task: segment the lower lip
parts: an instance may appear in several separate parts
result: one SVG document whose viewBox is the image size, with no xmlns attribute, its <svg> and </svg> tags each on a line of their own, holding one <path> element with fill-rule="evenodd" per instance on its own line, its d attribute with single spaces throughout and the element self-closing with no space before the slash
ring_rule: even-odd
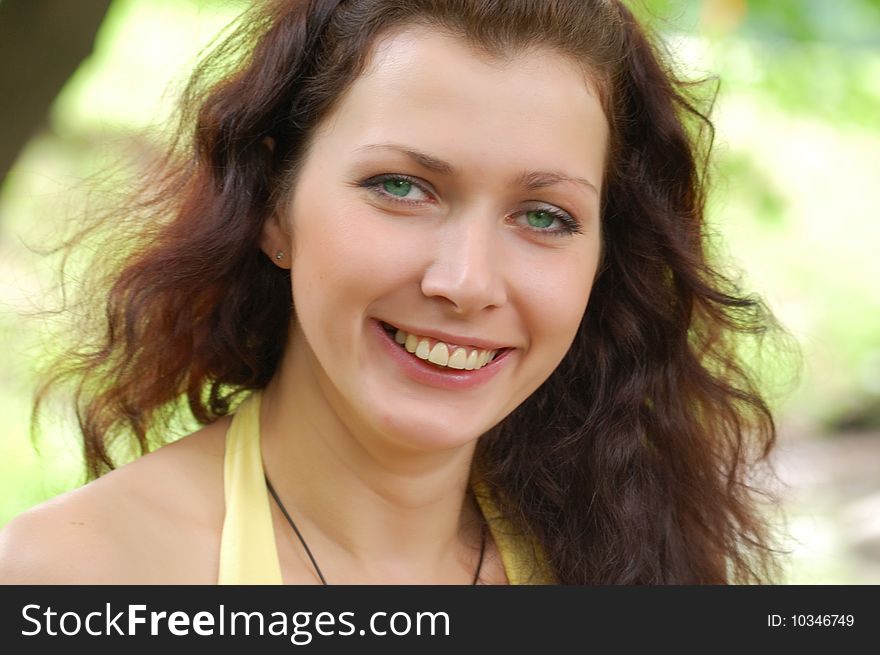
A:
<svg viewBox="0 0 880 655">
<path fill-rule="evenodd" d="M 370 319 L 371 327 L 383 345 L 386 352 L 406 376 L 415 381 L 435 388 L 454 390 L 469 389 L 486 383 L 499 373 L 506 364 L 513 349 L 506 350 L 484 367 L 472 371 L 438 367 L 411 354 L 395 341 L 392 335 L 386 332 L 379 321 Z"/>
</svg>

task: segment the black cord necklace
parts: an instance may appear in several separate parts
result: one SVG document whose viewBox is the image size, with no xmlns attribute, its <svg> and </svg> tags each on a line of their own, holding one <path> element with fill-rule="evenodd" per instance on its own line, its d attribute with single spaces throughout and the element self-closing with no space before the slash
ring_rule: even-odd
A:
<svg viewBox="0 0 880 655">
<path fill-rule="evenodd" d="M 328 584 L 304 538 L 280 499 L 277 493 L 269 480 L 268 476 L 264 474 L 266 485 L 268 490 L 305 550 L 323 586 Z M 486 545 L 486 530 L 484 523 L 481 533 L 481 543 L 479 559 L 472 585 L 477 585 L 484 560 Z"/>
</svg>

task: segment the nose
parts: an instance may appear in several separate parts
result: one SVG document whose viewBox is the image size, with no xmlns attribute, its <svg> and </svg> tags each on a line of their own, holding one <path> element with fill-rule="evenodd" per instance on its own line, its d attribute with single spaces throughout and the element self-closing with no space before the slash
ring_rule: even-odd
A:
<svg viewBox="0 0 880 655">
<path fill-rule="evenodd" d="M 503 268 L 504 264 L 497 241 L 499 235 L 493 232 L 492 221 L 475 220 L 473 216 L 463 216 L 458 220 L 450 220 L 445 224 L 433 255 L 422 278 L 421 289 L 425 296 L 443 299 L 449 303 L 456 314 L 467 315 L 484 309 L 503 305 L 507 299 L 507 287 Z"/>
</svg>

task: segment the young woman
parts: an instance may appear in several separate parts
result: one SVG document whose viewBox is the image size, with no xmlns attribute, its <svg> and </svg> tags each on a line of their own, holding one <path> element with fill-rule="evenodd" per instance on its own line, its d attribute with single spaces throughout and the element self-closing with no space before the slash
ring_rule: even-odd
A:
<svg viewBox="0 0 880 655">
<path fill-rule="evenodd" d="M 104 254 L 123 253 L 102 269 L 108 289 L 98 340 L 83 344 L 48 383 L 73 382 L 92 483 L 16 518 L 1 535 L 0 575 L 6 583 L 561 583 L 720 583 L 764 580 L 772 563 L 763 521 L 747 479 L 755 460 L 767 455 L 776 435 L 769 410 L 735 353 L 736 336 L 773 326 L 759 301 L 743 296 L 707 262 L 703 210 L 707 120 L 694 108 L 624 4 L 610 0 L 277 0 L 261 3 L 197 73 L 185 99 L 186 132 L 123 220 L 116 214 Z M 156 450 L 185 407 L 204 428 Z M 154 451 L 114 471 L 118 443 Z"/>
</svg>

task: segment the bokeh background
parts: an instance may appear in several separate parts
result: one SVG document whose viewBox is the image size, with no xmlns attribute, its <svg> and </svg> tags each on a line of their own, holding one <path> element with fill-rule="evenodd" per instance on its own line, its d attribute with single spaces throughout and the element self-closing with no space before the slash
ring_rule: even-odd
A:
<svg viewBox="0 0 880 655">
<path fill-rule="evenodd" d="M 712 228 L 720 237 L 718 255 L 741 272 L 742 285 L 761 294 L 799 343 L 803 363 L 798 379 L 791 378 L 791 358 L 761 359 L 781 427 L 780 443 L 772 461 L 779 476 L 772 489 L 784 499 L 784 517 L 779 517 L 781 548 L 785 550 L 783 584 L 880 584 L 880 266 L 876 263 L 880 239 L 880 0 L 636 0 L 630 4 L 663 36 L 671 56 L 690 77 L 717 77 L 714 189 L 709 203 Z M 167 136 L 176 97 L 201 50 L 248 4 L 231 0 L 0 0 L 0 418 L 0 525 L 35 504 L 82 483 L 82 463 L 73 425 L 60 408 L 50 416 L 37 443 L 30 441 L 30 411 L 38 367 L 57 343 L 51 330 L 58 317 L 39 312 L 58 303 L 58 256 L 45 253 L 93 198 L 82 190 L 113 182 L 113 172 L 154 156 Z"/>
</svg>

